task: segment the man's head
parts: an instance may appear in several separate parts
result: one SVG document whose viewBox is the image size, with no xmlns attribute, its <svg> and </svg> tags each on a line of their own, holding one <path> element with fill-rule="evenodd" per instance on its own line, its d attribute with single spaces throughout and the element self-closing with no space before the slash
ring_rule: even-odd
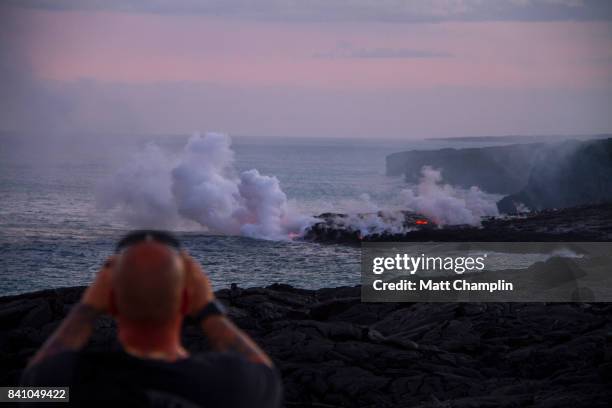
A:
<svg viewBox="0 0 612 408">
<path fill-rule="evenodd" d="M 134 238 L 135 234 L 129 234 L 122 242 L 127 240 L 128 244 L 120 248 L 114 269 L 112 283 L 112 309 L 120 323 L 136 326 L 164 326 L 170 324 L 183 317 L 185 310 L 185 273 L 182 260 L 179 253 L 175 247 L 150 235 L 142 235 L 139 240 Z"/>
</svg>

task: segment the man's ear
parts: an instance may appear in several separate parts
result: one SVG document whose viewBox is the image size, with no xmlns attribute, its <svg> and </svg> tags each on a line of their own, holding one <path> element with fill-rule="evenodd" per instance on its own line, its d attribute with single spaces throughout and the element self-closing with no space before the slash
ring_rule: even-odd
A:
<svg viewBox="0 0 612 408">
<path fill-rule="evenodd" d="M 190 308 L 191 300 L 189 292 L 185 287 L 182 291 L 181 302 L 180 311 L 182 315 L 187 315 L 189 312 Z"/>
<path fill-rule="evenodd" d="M 118 309 L 116 303 L 116 298 L 114 292 L 111 287 L 111 289 L 109 295 L 109 313 L 115 318 L 118 314 Z"/>
</svg>

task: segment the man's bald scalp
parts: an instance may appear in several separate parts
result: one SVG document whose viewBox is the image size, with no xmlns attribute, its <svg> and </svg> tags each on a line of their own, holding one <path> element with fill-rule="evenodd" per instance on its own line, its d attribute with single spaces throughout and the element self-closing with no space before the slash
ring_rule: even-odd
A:
<svg viewBox="0 0 612 408">
<path fill-rule="evenodd" d="M 119 317 L 137 324 L 163 324 L 173 319 L 180 310 L 185 277 L 179 254 L 174 250 L 163 244 L 156 242 L 142 242 L 129 247 L 120 255 L 113 279 L 115 302 Z"/>
</svg>

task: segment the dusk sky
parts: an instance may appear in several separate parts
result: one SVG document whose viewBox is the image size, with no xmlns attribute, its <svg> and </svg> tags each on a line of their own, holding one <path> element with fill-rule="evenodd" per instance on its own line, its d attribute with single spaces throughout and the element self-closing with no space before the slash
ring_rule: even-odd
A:
<svg viewBox="0 0 612 408">
<path fill-rule="evenodd" d="M 529 0 L 303 1 L 275 0 L 73 1 L 4 1 L 0 9 L 0 88 L 0 129 L 40 134 L 85 132 L 104 133 L 189 133 L 193 131 L 220 131 L 235 135 L 360 137 L 365 138 L 406 138 L 525 134 L 584 134 L 612 132 L 612 2 L 583 0 Z"/>
</svg>

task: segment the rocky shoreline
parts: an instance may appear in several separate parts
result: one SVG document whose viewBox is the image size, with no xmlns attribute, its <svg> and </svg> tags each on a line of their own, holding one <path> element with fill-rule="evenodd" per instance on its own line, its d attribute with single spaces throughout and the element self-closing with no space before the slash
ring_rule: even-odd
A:
<svg viewBox="0 0 612 408">
<path fill-rule="evenodd" d="M 440 227 L 424 216 L 406 211 L 392 215 L 396 218 L 401 217 L 400 223 L 394 219 L 394 223 L 401 225 L 403 232 L 386 231 L 382 232 L 375 232 L 365 235 L 351 223 L 346 221 L 348 215 L 344 214 L 325 213 L 315 217 L 319 220 L 306 230 L 303 239 L 312 242 L 358 245 L 362 242 L 426 242 L 431 241 L 440 242 L 612 242 L 612 203 L 604 203 L 560 209 L 538 211 L 510 217 L 484 218 L 481 226 L 457 225 Z M 364 223 L 379 224 L 389 223 L 391 215 L 381 212 L 370 214 L 359 214 L 355 217 L 361 217 Z M 419 221 L 425 221 L 425 225 L 419 225 Z"/>
<path fill-rule="evenodd" d="M 350 287 L 304 290 L 280 284 L 267 287 L 243 289 L 235 287 L 218 291 L 217 296 L 229 306 L 232 318 L 258 341 L 274 359 L 283 376 L 286 407 L 543 407 L 605 407 L 612 398 L 612 303 L 553 304 L 531 303 L 361 303 L 359 287 Z M 0 298 L 0 347 L 1 385 L 15 385 L 27 361 L 80 297 L 83 287 L 50 290 Z M 100 318 L 89 346 L 92 350 L 117 347 L 114 322 L 109 318 Z M 196 326 L 186 323 L 183 335 L 185 345 L 193 352 L 207 349 L 206 341 Z"/>
</svg>

